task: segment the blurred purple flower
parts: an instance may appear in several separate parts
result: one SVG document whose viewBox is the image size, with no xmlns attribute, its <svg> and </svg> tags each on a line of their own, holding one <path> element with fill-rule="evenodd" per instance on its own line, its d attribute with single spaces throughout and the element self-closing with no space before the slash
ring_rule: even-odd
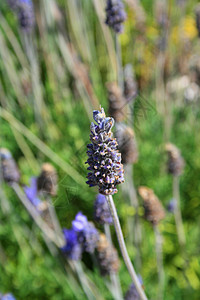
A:
<svg viewBox="0 0 200 300">
<path fill-rule="evenodd" d="M 173 199 L 171 199 L 168 204 L 167 207 L 167 209 L 170 213 L 174 213 L 174 211 L 176 207 L 176 201 Z"/>
<path fill-rule="evenodd" d="M 134 284 L 132 283 L 129 288 L 129 289 L 125 295 L 124 299 L 127 300 L 140 300 L 140 297 Z M 143 285 L 142 277 L 139 275 L 138 274 L 138 278 L 139 280 L 141 285 Z"/>
<path fill-rule="evenodd" d="M 14 12 L 18 15 L 18 18 L 20 25 L 22 29 L 23 30 L 27 32 L 31 32 L 35 24 L 35 18 L 34 13 L 33 2 L 30 0 L 7 0 L 8 5 L 9 5 Z"/>
<path fill-rule="evenodd" d="M 77 232 L 74 231 L 74 229 L 63 229 L 64 236 L 66 241 L 66 245 L 62 248 L 61 247 L 62 252 L 66 254 L 69 259 L 73 260 L 77 260 L 81 259 L 82 252 L 82 248 L 81 245 L 78 240 Z"/>
<path fill-rule="evenodd" d="M 113 222 L 112 216 L 111 215 L 109 206 L 107 202 L 106 196 L 101 194 L 98 194 L 96 198 L 96 200 L 94 204 L 94 218 L 98 223 L 103 225 L 104 224 L 112 224 Z"/>
<path fill-rule="evenodd" d="M 75 232 L 77 232 L 78 238 L 79 243 L 82 245 L 84 251 L 91 253 L 93 253 L 96 247 L 97 243 L 99 239 L 99 234 L 97 230 L 92 222 L 88 222 L 86 215 L 85 217 L 80 211 L 76 216 L 74 221 L 72 223 L 72 227 Z"/>
<path fill-rule="evenodd" d="M 30 187 L 26 186 L 24 187 L 24 191 L 27 197 L 34 206 L 37 207 L 41 202 L 41 201 L 38 197 L 37 183 L 37 179 L 36 177 L 32 177 L 31 179 L 31 183 Z"/>
<path fill-rule="evenodd" d="M 73 229 L 77 232 L 82 232 L 80 231 L 84 230 L 88 223 L 87 217 L 86 216 L 81 213 L 83 212 L 79 212 L 76 216 L 74 221 L 72 221 L 72 225 Z"/>
<path fill-rule="evenodd" d="M 106 13 L 106 19 L 105 23 L 109 26 L 117 33 L 122 33 L 123 29 L 123 23 L 126 19 L 126 14 L 124 10 L 124 6 L 122 1 L 120 0 L 107 0 Z"/>
<path fill-rule="evenodd" d="M 2 295 L 0 293 L 0 300 L 15 300 L 14 296 L 10 293 Z"/>
</svg>

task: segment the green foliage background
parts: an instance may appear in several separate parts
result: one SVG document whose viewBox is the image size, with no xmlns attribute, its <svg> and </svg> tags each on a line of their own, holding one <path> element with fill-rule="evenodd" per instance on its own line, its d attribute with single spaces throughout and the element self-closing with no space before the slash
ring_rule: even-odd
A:
<svg viewBox="0 0 200 300">
<path fill-rule="evenodd" d="M 19 166 L 22 175 L 21 182 L 27 185 L 31 176 L 38 175 L 41 164 L 46 161 L 53 163 L 58 171 L 59 179 L 58 196 L 52 200 L 63 227 L 69 227 L 76 213 L 81 210 L 91 221 L 93 217 L 93 204 L 97 190 L 88 187 L 85 183 L 86 169 L 86 145 L 89 139 L 89 128 L 92 115 L 91 99 L 96 95 L 99 102 L 107 111 L 108 105 L 106 90 L 106 82 L 116 79 L 116 71 L 111 61 L 114 46 L 106 43 L 105 37 L 113 38 L 105 24 L 100 23 L 92 0 L 82 1 L 67 0 L 59 2 L 61 13 L 56 14 L 56 10 L 51 16 L 50 1 L 41 0 L 35 2 L 37 26 L 33 36 L 33 47 L 37 54 L 37 62 L 39 78 L 34 90 L 31 81 L 31 75 L 34 68 L 27 57 L 25 41 L 18 27 L 17 19 L 7 6 L 5 1 L 1 1 L 0 6 L 0 146 L 9 148 Z M 160 228 L 164 238 L 165 299 L 200 300 L 200 217 L 200 187 L 199 183 L 200 165 L 200 124 L 199 103 L 189 105 L 184 102 L 182 95 L 178 94 L 171 100 L 170 113 L 173 119 L 170 140 L 180 148 L 186 164 L 184 173 L 180 181 L 181 205 L 187 242 L 185 252 L 179 249 L 173 215 L 168 213 Z M 139 150 L 139 161 L 134 167 L 134 179 L 136 188 L 143 184 L 153 189 L 165 207 L 172 196 L 172 177 L 166 174 L 166 159 L 164 151 L 164 116 L 158 112 L 155 99 L 155 70 L 157 51 L 156 45 L 160 30 L 156 23 L 154 11 L 154 1 L 140 1 L 146 13 L 146 28 L 144 33 L 136 26 L 137 12 L 126 4 L 128 19 L 125 25 L 125 31 L 120 38 L 122 49 L 123 64 L 130 63 L 134 66 L 141 89 L 136 101 L 134 113 L 136 134 Z M 0 201 L 7 198 L 12 209 L 8 215 L 0 209 L 0 291 L 5 292 L 11 291 L 18 299 L 51 299 L 55 300 L 70 299 L 85 299 L 83 291 L 72 285 L 63 268 L 61 259 L 53 257 L 47 248 L 38 229 L 11 189 L 4 184 L 1 187 Z M 182 35 L 176 38 L 176 29 L 184 22 L 183 32 L 190 43 L 189 58 L 194 54 L 199 55 L 199 42 L 194 24 L 194 7 L 198 1 L 187 1 L 186 10 L 184 16 L 174 1 L 169 1 L 171 12 L 170 39 L 168 48 L 169 62 L 169 80 L 181 74 L 177 64 L 184 56 Z M 157 273 L 153 231 L 150 225 L 141 218 L 143 227 L 142 259 L 143 265 L 141 272 L 144 282 L 145 290 L 150 299 L 156 299 L 157 289 Z M 93 90 L 89 95 L 74 74 L 74 66 L 70 67 L 71 57 L 63 45 L 66 36 L 73 45 L 89 76 Z M 84 262 L 88 270 L 88 274 L 95 282 L 105 299 L 112 299 L 96 269 L 93 270 L 91 259 L 84 256 Z M 121 191 L 114 197 L 126 239 L 127 235 L 126 221 L 129 211 Z M 121 259 L 120 277 L 124 293 L 130 284 L 130 278 Z M 129 245 L 129 252 L 134 262 L 136 252 L 134 247 Z M 38 85 L 42 96 L 36 101 Z M 32 137 L 31 132 L 39 139 L 39 143 Z M 100 1 L 100 7 L 106 4 Z M 72 171 L 63 162 L 72 167 Z M 46 25 L 40 24 L 42 19 Z"/>
</svg>

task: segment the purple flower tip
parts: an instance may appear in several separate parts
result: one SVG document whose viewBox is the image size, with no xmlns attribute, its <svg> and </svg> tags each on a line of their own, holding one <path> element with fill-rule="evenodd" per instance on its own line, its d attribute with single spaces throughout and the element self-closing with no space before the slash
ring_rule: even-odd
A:
<svg viewBox="0 0 200 300">
<path fill-rule="evenodd" d="M 37 182 L 37 178 L 32 176 L 31 181 L 30 187 L 26 186 L 24 187 L 24 191 L 27 197 L 34 206 L 37 207 L 41 202 L 41 201 L 38 197 Z"/>
<path fill-rule="evenodd" d="M 61 249 L 67 256 L 69 259 L 74 260 L 78 260 L 81 258 L 82 252 L 82 248 L 78 240 L 78 237 L 76 232 L 72 229 L 63 229 L 64 236 L 66 241 L 66 245 L 62 248 Z"/>
</svg>

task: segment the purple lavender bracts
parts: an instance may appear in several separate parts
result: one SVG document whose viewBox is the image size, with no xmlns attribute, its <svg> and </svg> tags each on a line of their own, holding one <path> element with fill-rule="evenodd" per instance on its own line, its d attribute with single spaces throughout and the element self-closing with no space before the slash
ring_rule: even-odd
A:
<svg viewBox="0 0 200 300">
<path fill-rule="evenodd" d="M 110 27 L 118 34 L 123 32 L 123 23 L 126 19 L 126 14 L 124 10 L 124 6 L 122 1 L 120 0 L 107 0 L 106 13 L 106 19 L 105 23 Z"/>
<path fill-rule="evenodd" d="M 96 123 L 96 124 L 92 122 L 90 128 L 91 132 L 90 137 L 91 144 L 87 145 L 88 151 L 87 150 L 88 159 L 86 163 L 90 164 L 89 165 L 88 170 L 90 171 L 87 176 L 88 180 L 87 183 L 90 187 L 95 186 L 99 186 L 99 193 L 106 195 L 111 195 L 117 192 L 117 185 L 124 182 L 124 173 L 123 166 L 121 163 L 121 154 L 118 152 L 117 147 L 118 145 L 116 139 L 113 138 L 113 134 L 111 130 L 114 124 L 114 118 L 106 118 L 103 107 L 100 111 L 93 111 L 93 117 Z"/>
</svg>

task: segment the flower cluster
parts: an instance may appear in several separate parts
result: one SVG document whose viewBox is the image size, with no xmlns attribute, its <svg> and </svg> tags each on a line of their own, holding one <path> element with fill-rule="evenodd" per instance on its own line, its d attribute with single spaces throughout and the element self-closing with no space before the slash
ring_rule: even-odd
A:
<svg viewBox="0 0 200 300">
<path fill-rule="evenodd" d="M 97 257 L 100 269 L 102 276 L 104 276 L 108 275 L 112 273 L 116 273 L 118 271 L 119 267 L 119 260 L 117 251 L 108 241 L 105 235 L 101 233 L 97 247 Z"/>
<path fill-rule="evenodd" d="M 163 207 L 157 196 L 154 193 L 152 189 L 142 186 L 138 189 L 140 195 L 142 198 L 144 202 L 145 216 L 146 220 L 152 223 L 154 226 L 158 224 L 165 216 L 165 212 Z"/>
<path fill-rule="evenodd" d="M 66 254 L 69 259 L 74 260 L 79 260 L 81 257 L 83 251 L 91 253 L 93 253 L 97 245 L 97 243 L 99 239 L 99 234 L 97 230 L 94 226 L 93 223 L 88 221 L 86 216 L 79 212 L 76 216 L 74 220 L 72 222 L 72 228 L 68 230 L 69 229 L 64 229 L 63 231 L 66 242 L 66 244 L 61 250 Z"/>
<path fill-rule="evenodd" d="M 48 195 L 55 196 L 57 192 L 57 182 L 58 180 L 57 173 L 54 167 L 49 163 L 44 163 L 42 166 L 40 175 L 39 176 L 37 180 L 37 185 L 38 191 L 40 191 Z"/>
<path fill-rule="evenodd" d="M 76 216 L 74 221 L 72 222 L 72 226 L 73 230 L 77 233 L 79 243 L 82 245 L 84 251 L 91 253 L 93 253 L 96 247 L 97 243 L 99 239 L 99 234 L 97 230 L 92 222 L 88 222 L 86 215 L 85 217 L 80 211 Z"/>
<path fill-rule="evenodd" d="M 12 10 L 17 14 L 19 22 L 21 27 L 24 31 L 29 32 L 33 29 L 35 22 L 34 10 L 32 1 L 30 0 L 7 0 L 8 3 Z"/>
<path fill-rule="evenodd" d="M 66 243 L 66 244 L 61 250 L 66 254 L 69 259 L 74 260 L 79 260 L 81 257 L 82 253 L 82 249 L 81 245 L 78 241 L 77 233 L 72 229 L 64 229 L 63 231 Z"/>
<path fill-rule="evenodd" d="M 167 152 L 168 156 L 168 165 L 167 163 L 168 171 L 169 173 L 175 176 L 179 176 L 182 174 L 184 167 L 185 163 L 183 157 L 182 157 L 179 149 L 174 145 L 170 143 L 169 143 L 167 144 L 166 144 L 165 148 Z"/>
<path fill-rule="evenodd" d="M 126 19 L 126 14 L 124 10 L 124 6 L 122 1 L 120 0 L 107 0 L 106 13 L 106 19 L 105 23 L 110 27 L 117 33 L 122 33 L 123 29 L 123 23 Z"/>
<path fill-rule="evenodd" d="M 5 148 L 0 148 L 0 170 L 3 176 L 4 181 L 8 183 L 9 184 L 11 184 L 15 182 L 19 182 L 20 178 L 20 174 L 17 166 L 9 150 Z"/>
<path fill-rule="evenodd" d="M 113 221 L 110 210 L 109 206 L 106 199 L 105 195 L 99 194 L 98 194 L 96 198 L 96 200 L 94 204 L 94 217 L 95 221 L 102 225 L 105 224 L 112 224 L 113 222 Z"/>
<path fill-rule="evenodd" d="M 89 165 L 88 170 L 90 170 L 87 177 L 88 179 L 87 183 L 90 187 L 95 186 L 99 186 L 99 193 L 106 195 L 111 195 L 117 192 L 116 186 L 124 181 L 124 175 L 123 166 L 121 163 L 121 154 L 118 152 L 116 139 L 113 138 L 113 134 L 111 130 L 114 124 L 113 118 L 106 118 L 103 108 L 102 107 L 101 111 L 94 111 L 93 114 L 94 121 L 98 124 L 91 123 L 90 132 L 91 130 L 90 138 L 91 144 L 88 144 L 87 149 L 88 159 L 86 163 L 90 164 Z"/>
</svg>

